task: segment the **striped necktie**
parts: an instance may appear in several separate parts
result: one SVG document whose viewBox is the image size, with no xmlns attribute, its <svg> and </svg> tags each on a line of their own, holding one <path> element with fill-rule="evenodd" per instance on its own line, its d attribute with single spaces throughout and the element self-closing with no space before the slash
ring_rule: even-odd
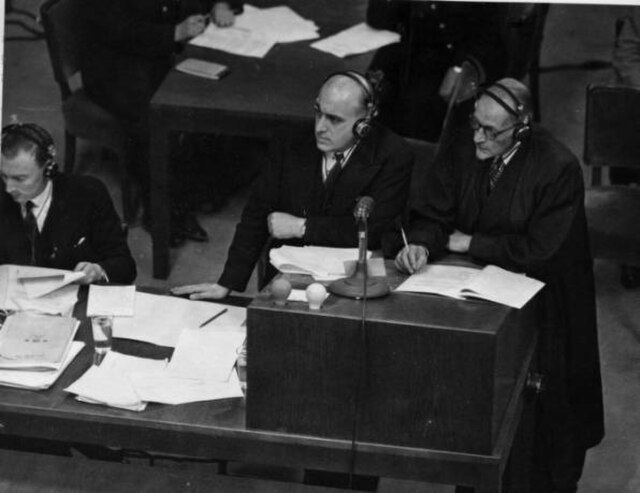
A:
<svg viewBox="0 0 640 493">
<path fill-rule="evenodd" d="M 496 185 L 506 166 L 506 164 L 502 157 L 497 157 L 492 163 L 489 170 L 489 192 L 493 191 Z"/>
</svg>

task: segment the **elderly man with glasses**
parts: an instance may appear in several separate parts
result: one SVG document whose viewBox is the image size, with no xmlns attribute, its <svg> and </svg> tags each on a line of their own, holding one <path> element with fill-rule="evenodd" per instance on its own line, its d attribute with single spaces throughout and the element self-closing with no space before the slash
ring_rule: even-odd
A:
<svg viewBox="0 0 640 493">
<path fill-rule="evenodd" d="M 583 177 L 577 158 L 545 130 L 532 125 L 530 95 L 527 87 L 514 79 L 503 79 L 480 92 L 469 125 L 451 139 L 440 159 L 430 171 L 421 196 L 414 198 L 410 217 L 409 244 L 397 254 L 397 268 L 413 273 L 428 262 L 448 252 L 467 253 L 474 261 L 495 265 L 542 280 L 547 284 L 539 298 L 539 371 L 545 375 L 547 384 L 537 404 L 537 427 L 534 471 L 535 491 L 564 492 L 575 491 L 582 471 L 586 450 L 600 442 L 604 434 L 602 395 L 597 334 L 593 270 L 585 218 Z"/>
</svg>

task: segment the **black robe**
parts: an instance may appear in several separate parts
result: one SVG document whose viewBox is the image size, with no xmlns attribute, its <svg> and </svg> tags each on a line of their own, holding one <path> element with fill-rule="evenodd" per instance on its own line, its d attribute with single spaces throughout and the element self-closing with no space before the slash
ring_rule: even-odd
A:
<svg viewBox="0 0 640 493">
<path fill-rule="evenodd" d="M 547 390 L 541 395 L 539 419 L 542 425 L 542 435 L 551 463 L 557 465 L 576 453 L 599 443 L 604 434 L 602 392 L 599 359 L 593 270 L 585 216 L 583 178 L 577 158 L 545 131 L 536 128 L 512 158 L 492 193 L 488 193 L 488 163 L 477 161 L 470 129 L 464 129 L 431 170 L 422 195 L 415 197 L 412 205 L 410 242 L 425 244 L 434 258 L 445 253 L 449 234 L 455 229 L 472 236 L 469 253 L 474 260 L 525 273 L 547 283 L 539 300 L 539 370 L 546 376 Z"/>
</svg>

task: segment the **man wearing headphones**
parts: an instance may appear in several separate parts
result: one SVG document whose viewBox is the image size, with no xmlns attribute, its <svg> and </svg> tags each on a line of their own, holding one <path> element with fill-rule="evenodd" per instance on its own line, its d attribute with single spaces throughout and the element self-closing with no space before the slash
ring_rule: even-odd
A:
<svg viewBox="0 0 640 493">
<path fill-rule="evenodd" d="M 130 253 L 120 221 L 105 186 L 95 178 L 58 173 L 53 139 L 47 131 L 35 124 L 11 124 L 2 129 L 0 173 L 5 188 L 0 193 L 0 264 L 7 263 L 57 268 L 84 272 L 83 285 L 98 282 L 132 283 L 136 275 L 136 265 Z"/>
<path fill-rule="evenodd" d="M 503 79 L 482 91 L 475 104 L 469 128 L 462 129 L 430 172 L 421 197 L 416 198 L 411 210 L 409 244 L 395 257 L 398 268 L 413 273 L 424 265 L 428 258 L 436 258 L 447 252 L 467 253 L 473 260 L 524 273 L 545 282 L 546 286 L 538 298 L 539 316 L 538 369 L 546 378 L 546 389 L 537 401 L 537 423 L 534 477 L 537 492 L 574 492 L 581 474 L 586 450 L 600 442 L 604 433 L 593 270 L 585 217 L 583 176 L 576 157 L 542 128 L 532 128 L 529 88 L 514 79 Z"/>
<path fill-rule="evenodd" d="M 413 154 L 405 141 L 374 121 L 377 110 L 375 88 L 365 76 L 356 72 L 340 72 L 329 76 L 322 86 L 314 105 L 315 119 L 315 142 L 311 142 L 312 130 L 304 128 L 305 135 L 295 133 L 282 162 L 273 162 L 262 170 L 243 213 L 228 254 L 226 265 L 218 283 L 192 285 L 174 289 L 174 294 L 190 294 L 192 299 L 225 297 L 231 290 L 244 290 L 259 256 L 270 238 L 277 244 L 314 245 L 337 247 L 355 247 L 357 243 L 357 229 L 352 212 L 359 196 L 371 196 L 377 203 L 369 219 L 369 246 L 374 249 L 379 247 L 382 234 L 402 211 L 406 202 L 413 159 Z"/>
</svg>

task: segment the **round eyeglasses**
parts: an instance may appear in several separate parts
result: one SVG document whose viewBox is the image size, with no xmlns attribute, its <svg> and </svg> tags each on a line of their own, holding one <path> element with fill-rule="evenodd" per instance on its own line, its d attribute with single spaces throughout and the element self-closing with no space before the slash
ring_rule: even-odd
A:
<svg viewBox="0 0 640 493">
<path fill-rule="evenodd" d="M 478 121 L 474 114 L 469 114 L 469 123 L 474 132 L 481 130 L 486 138 L 489 140 L 495 140 L 502 134 L 517 127 L 518 125 L 517 123 L 511 126 L 498 130 L 492 127 L 483 125 Z"/>
</svg>

